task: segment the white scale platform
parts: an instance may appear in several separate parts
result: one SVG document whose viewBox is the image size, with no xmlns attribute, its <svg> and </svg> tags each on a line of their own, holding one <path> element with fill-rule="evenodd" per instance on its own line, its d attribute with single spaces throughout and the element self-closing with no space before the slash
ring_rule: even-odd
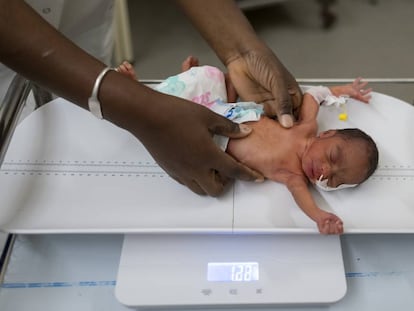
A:
<svg viewBox="0 0 414 311">
<path fill-rule="evenodd" d="M 159 240 L 160 259 L 177 260 L 185 264 L 180 275 L 190 278 L 193 270 L 187 270 L 188 258 L 197 259 L 194 253 L 192 257 L 172 257 L 172 246 L 181 247 L 179 239 L 164 244 L 165 238 L 179 237 L 197 245 L 206 244 L 208 239 L 224 242 L 216 243 L 218 250 L 211 248 L 211 254 L 221 254 L 221 248 L 230 249 L 233 241 L 243 244 L 236 252 L 238 258 L 230 256 L 216 259 L 198 257 L 200 282 L 194 285 L 194 295 L 188 297 L 188 301 L 176 301 L 176 304 L 191 305 L 190 297 L 200 297 L 200 292 L 206 283 L 206 263 L 211 262 L 257 262 L 259 266 L 259 281 L 240 283 L 240 290 L 260 284 L 268 292 L 270 287 L 261 281 L 272 280 L 272 287 L 283 289 L 288 294 L 287 286 L 309 286 L 320 294 L 312 293 L 320 303 L 337 301 L 346 290 L 340 286 L 334 290 L 332 283 L 344 284 L 339 238 L 318 236 L 316 227 L 295 204 L 285 186 L 272 182 L 260 184 L 238 182 L 221 198 L 198 197 L 172 180 L 156 164 L 140 143 L 130 134 L 61 99 L 57 99 L 28 116 L 17 128 L 0 172 L 0 229 L 7 232 L 29 234 L 56 233 L 143 233 L 126 237 L 117 287 L 117 296 L 126 304 L 150 305 L 145 291 L 141 296 L 133 288 L 140 275 L 131 278 L 131 270 L 141 272 L 154 267 L 156 257 L 147 258 L 150 266 L 131 265 L 127 263 L 146 255 L 144 248 L 153 244 L 146 242 L 148 233 L 154 241 Z M 414 233 L 414 197 L 411 192 L 414 187 L 414 141 L 411 135 L 414 130 L 414 108 L 406 103 L 385 95 L 374 93 L 370 106 L 351 100 L 347 108 L 349 117 L 347 122 L 337 121 L 338 112 L 335 108 L 321 109 L 319 117 L 320 129 L 351 127 L 360 127 L 376 140 L 380 153 L 379 168 L 369 180 L 358 188 L 326 193 L 313 192 L 319 207 L 335 213 L 343 219 L 346 233 Z M 305 268 L 302 280 L 307 284 L 297 284 L 300 267 L 312 263 L 308 258 L 314 259 L 321 275 L 331 284 L 332 291 L 326 292 L 325 284 L 306 278 L 306 273 L 313 273 L 313 269 Z M 272 300 L 262 299 L 259 303 L 273 303 L 310 302 L 305 293 L 299 295 L 297 290 L 296 297 L 274 295 Z M 271 268 L 267 263 L 284 259 L 292 260 L 291 270 L 280 277 L 269 277 L 270 273 L 278 274 L 277 267 Z M 325 260 L 337 266 L 331 276 L 323 274 Z M 211 305 L 234 303 L 234 296 L 211 301 Z M 228 287 L 236 282 L 208 282 L 217 288 L 233 289 Z M 247 248 L 254 248 L 258 258 L 247 259 L 243 251 Z M 248 302 L 240 295 L 240 304 L 256 303 L 253 294 Z M 154 305 L 167 304 L 168 298 L 160 300 L 155 296 Z M 328 258 L 319 254 L 333 254 Z M 262 237 L 268 245 L 259 242 Z M 303 249 L 305 253 L 298 253 L 297 249 Z M 200 252 L 209 248 L 199 247 Z M 256 244 L 263 248 L 256 250 Z M 160 278 L 158 271 L 154 277 Z M 167 246 L 169 251 L 162 253 Z"/>
</svg>

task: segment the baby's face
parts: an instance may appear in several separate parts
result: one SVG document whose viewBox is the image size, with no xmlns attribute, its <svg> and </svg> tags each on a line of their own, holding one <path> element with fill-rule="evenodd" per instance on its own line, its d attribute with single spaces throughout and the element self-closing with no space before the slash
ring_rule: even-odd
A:
<svg viewBox="0 0 414 311">
<path fill-rule="evenodd" d="M 326 136 L 322 134 L 320 137 L 316 138 L 306 150 L 302 158 L 302 168 L 311 183 L 315 183 L 323 174 L 323 179 L 328 179 L 328 186 L 335 188 L 342 184 L 359 184 L 364 180 L 368 167 L 368 160 L 366 154 L 366 148 L 364 142 L 355 139 L 346 140 L 338 135 L 332 135 Z"/>
</svg>

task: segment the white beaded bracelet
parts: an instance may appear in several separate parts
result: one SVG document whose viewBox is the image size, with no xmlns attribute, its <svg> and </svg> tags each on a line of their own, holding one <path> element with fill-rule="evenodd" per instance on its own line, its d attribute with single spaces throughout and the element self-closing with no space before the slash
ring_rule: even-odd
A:
<svg viewBox="0 0 414 311">
<path fill-rule="evenodd" d="M 108 67 L 104 69 L 103 69 L 96 79 L 93 88 L 92 93 L 88 100 L 88 106 L 91 113 L 95 116 L 100 119 L 103 119 L 103 117 L 100 103 L 98 98 L 99 90 L 102 81 L 105 75 L 108 71 L 113 70 L 115 71 L 115 69 Z"/>
</svg>

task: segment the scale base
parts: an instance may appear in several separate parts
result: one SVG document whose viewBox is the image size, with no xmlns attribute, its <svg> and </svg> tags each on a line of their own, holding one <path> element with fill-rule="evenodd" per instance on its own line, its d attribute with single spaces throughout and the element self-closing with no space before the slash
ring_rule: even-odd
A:
<svg viewBox="0 0 414 311">
<path fill-rule="evenodd" d="M 148 308 L 206 307 L 255 305 L 259 306 L 297 304 L 325 304 L 337 302 L 346 294 L 346 281 L 339 236 L 304 235 L 298 234 L 288 235 L 221 235 L 150 235 L 125 235 L 115 292 L 117 299 L 123 304 L 131 307 Z M 246 281 L 208 281 L 208 263 L 250 263 L 258 263 L 258 280 L 254 281 L 249 276 Z"/>
</svg>

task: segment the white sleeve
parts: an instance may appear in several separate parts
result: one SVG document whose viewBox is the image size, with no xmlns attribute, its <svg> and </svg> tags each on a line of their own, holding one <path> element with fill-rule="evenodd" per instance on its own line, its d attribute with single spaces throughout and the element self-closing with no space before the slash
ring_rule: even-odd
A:
<svg viewBox="0 0 414 311">
<path fill-rule="evenodd" d="M 304 93 L 307 93 L 311 95 L 320 106 L 324 101 L 325 101 L 328 96 L 332 95 L 332 94 L 329 88 L 324 86 L 315 86 L 310 88 Z"/>
<path fill-rule="evenodd" d="M 319 105 L 328 106 L 334 105 L 338 107 L 343 104 L 345 104 L 349 96 L 345 95 L 342 95 L 338 97 L 333 95 L 328 87 L 322 86 L 315 86 L 310 88 L 304 93 L 307 93 L 311 95 Z"/>
</svg>

